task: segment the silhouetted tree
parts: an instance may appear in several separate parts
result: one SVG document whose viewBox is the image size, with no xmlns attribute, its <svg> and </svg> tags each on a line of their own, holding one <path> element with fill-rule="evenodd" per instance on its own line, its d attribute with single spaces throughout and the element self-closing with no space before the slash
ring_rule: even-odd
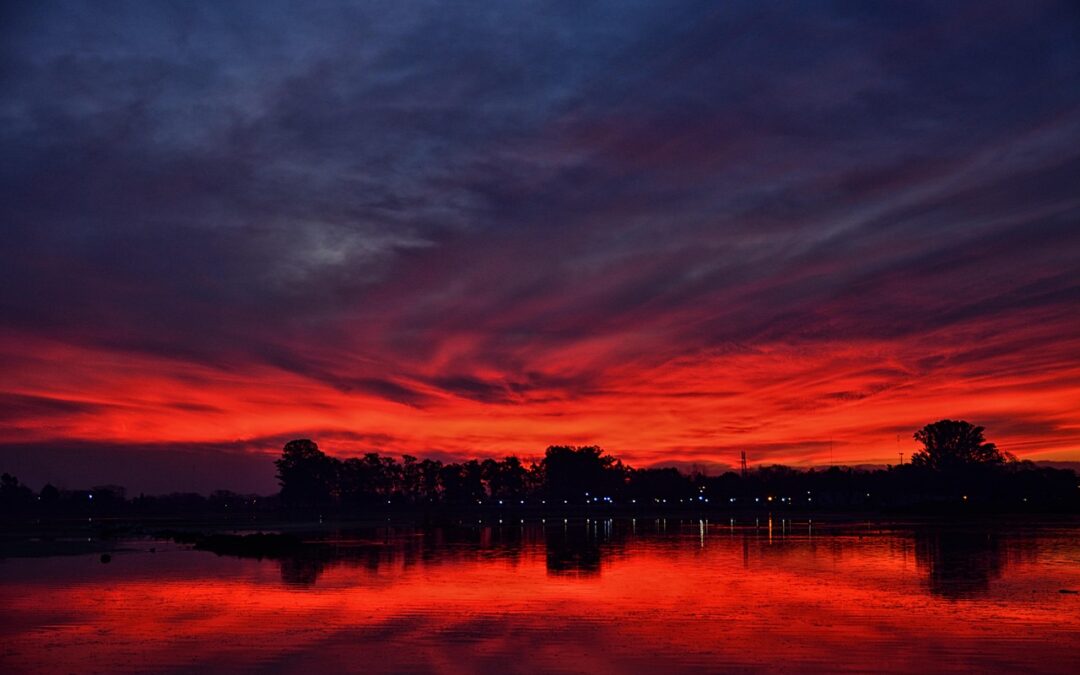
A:
<svg viewBox="0 0 1080 675">
<path fill-rule="evenodd" d="M 324 454 L 313 441 L 306 439 L 298 439 L 285 444 L 281 458 L 275 461 L 278 479 L 281 486 L 281 497 L 283 502 L 291 506 L 322 506 L 329 503 L 338 486 L 338 462 Z"/>
<path fill-rule="evenodd" d="M 423 500 L 430 503 L 439 501 L 441 497 L 439 478 L 440 472 L 443 466 L 441 462 L 434 460 L 425 459 L 420 462 L 419 469 L 419 475 L 420 495 Z"/>
<path fill-rule="evenodd" d="M 478 498 L 478 491 L 481 496 L 483 489 L 480 479 L 479 464 L 473 460 L 477 471 L 467 472 L 464 465 L 456 463 L 446 464 L 439 469 L 439 481 L 441 485 L 443 498 L 448 504 L 457 504 L 474 503 Z"/>
<path fill-rule="evenodd" d="M 342 503 L 349 506 L 357 506 L 373 500 L 374 496 L 370 486 L 371 482 L 368 477 L 369 470 L 367 465 L 359 458 L 350 458 L 343 461 L 340 468 L 338 477 L 340 498 Z"/>
<path fill-rule="evenodd" d="M 415 456 L 407 455 L 403 455 L 400 472 L 401 476 L 401 480 L 400 491 L 404 499 L 409 503 L 417 503 L 420 499 L 421 489 L 422 491 L 421 480 L 422 476 L 420 464 Z"/>
<path fill-rule="evenodd" d="M 49 483 L 42 488 L 39 494 L 39 499 L 43 507 L 50 509 L 54 508 L 60 501 L 60 492 L 55 486 Z"/>
<path fill-rule="evenodd" d="M 694 493 L 689 476 L 682 474 L 677 468 L 653 468 L 629 470 L 630 489 L 629 493 L 632 498 L 642 500 L 667 500 L 673 503 L 685 498 L 692 497 Z"/>
<path fill-rule="evenodd" d="M 381 498 L 389 499 L 399 492 L 403 477 L 402 466 L 393 457 L 381 457 L 376 454 L 370 454 L 365 457 L 370 457 L 378 467 L 376 473 L 378 480 L 377 491 Z"/>
<path fill-rule="evenodd" d="M 567 500 L 573 503 L 584 501 L 587 493 L 596 497 L 610 496 L 615 497 L 620 496 L 625 478 L 625 471 L 620 461 L 613 457 L 604 453 L 598 446 L 549 446 L 540 465 L 543 476 L 543 488 L 546 494 L 553 498 Z"/>
<path fill-rule="evenodd" d="M 4 508 L 13 510 L 25 508 L 33 501 L 33 492 L 26 486 L 21 484 L 19 480 L 14 476 L 5 472 L 0 478 L 0 503 Z"/>
<path fill-rule="evenodd" d="M 983 435 L 984 427 L 973 425 L 965 421 L 956 421 L 945 419 L 925 426 L 914 434 L 914 438 L 923 445 L 923 449 L 912 455 L 912 465 L 937 470 L 946 470 L 975 465 L 1001 465 L 1007 462 L 1015 461 L 1015 457 L 998 449 L 995 444 L 986 442 Z"/>
<path fill-rule="evenodd" d="M 525 492 L 528 472 L 516 456 L 508 456 L 502 460 L 486 459 L 482 464 L 482 469 L 489 496 L 494 499 L 508 501 L 520 500 L 527 496 Z"/>
<path fill-rule="evenodd" d="M 483 469 L 481 463 L 476 460 L 470 460 L 461 464 L 461 474 L 466 498 L 470 501 L 482 501 L 487 495 L 483 481 Z"/>
</svg>

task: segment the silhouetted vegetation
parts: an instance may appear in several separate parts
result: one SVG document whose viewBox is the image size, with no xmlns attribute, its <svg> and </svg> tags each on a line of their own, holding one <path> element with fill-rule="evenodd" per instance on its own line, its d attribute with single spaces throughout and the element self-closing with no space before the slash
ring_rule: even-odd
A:
<svg viewBox="0 0 1080 675">
<path fill-rule="evenodd" d="M 946 419 L 925 426 L 914 434 L 914 438 L 923 445 L 923 449 L 913 455 L 912 464 L 918 467 L 924 467 L 939 471 L 969 470 L 981 466 L 997 466 L 1016 461 L 1015 457 L 998 449 L 995 444 L 986 442 L 983 435 L 984 427 L 972 425 L 965 421 L 955 421 Z"/>
<path fill-rule="evenodd" d="M 516 456 L 448 463 L 406 455 L 400 460 L 375 453 L 344 459 L 328 456 L 310 439 L 287 442 L 275 464 L 281 492 L 270 498 L 218 490 L 208 497 L 189 493 L 128 498 L 121 486 L 98 486 L 89 490 L 69 491 L 47 485 L 37 494 L 6 473 L 0 483 L 0 501 L 5 513 L 138 514 L 142 515 L 294 513 L 307 516 L 356 515 L 400 509 L 430 513 L 477 508 L 560 510 L 600 509 L 649 510 L 899 510 L 937 512 L 993 510 L 1034 511 L 1076 511 L 1080 505 L 1080 492 L 1075 471 L 1038 466 L 1030 461 L 1020 461 L 985 440 L 982 428 L 960 421 L 940 420 L 913 434 L 923 447 L 908 464 L 866 471 L 843 467 L 803 470 L 777 465 L 713 476 L 667 468 L 637 469 L 626 465 L 596 446 L 550 446 L 539 461 L 526 463 Z"/>
<path fill-rule="evenodd" d="M 923 445 L 910 464 L 871 471 L 837 467 L 804 471 L 782 466 L 763 466 L 744 474 L 731 472 L 718 476 L 684 473 L 672 468 L 636 469 L 625 465 L 596 446 L 550 446 L 541 460 L 525 466 L 517 457 L 447 464 L 405 456 L 403 463 L 374 453 L 342 461 L 323 454 L 309 439 L 288 443 L 278 465 L 285 505 L 345 509 L 375 504 L 408 506 L 449 505 L 607 507 L 785 509 L 810 510 L 883 508 L 956 508 L 1073 509 L 1080 498 L 1075 471 L 1041 467 L 1016 459 L 985 440 L 982 427 L 945 419 L 923 428 L 913 435 Z"/>
<path fill-rule="evenodd" d="M 7 511 L 16 511 L 24 509 L 32 505 L 35 498 L 32 490 L 26 486 L 21 484 L 18 478 L 7 473 L 3 473 L 0 477 L 0 505 Z"/>
</svg>

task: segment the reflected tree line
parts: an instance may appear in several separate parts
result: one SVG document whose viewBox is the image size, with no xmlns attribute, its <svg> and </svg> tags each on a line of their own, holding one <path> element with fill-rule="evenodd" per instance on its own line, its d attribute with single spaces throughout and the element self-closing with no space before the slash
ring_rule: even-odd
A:
<svg viewBox="0 0 1080 675">
<path fill-rule="evenodd" d="M 700 547 L 741 549 L 749 571 L 771 556 L 810 550 L 829 556 L 853 554 L 858 541 L 826 535 L 806 536 L 806 523 L 773 523 L 770 529 L 762 522 L 744 521 L 729 531 L 726 522 L 707 525 L 705 520 L 645 519 L 629 522 L 625 519 L 583 519 L 542 523 L 460 526 L 429 528 L 388 527 L 335 536 L 333 544 L 316 543 L 278 554 L 233 553 L 229 555 L 277 559 L 284 584 L 310 588 L 329 570 L 342 567 L 366 570 L 371 584 L 382 584 L 385 572 L 422 565 L 450 565 L 498 559 L 520 565 L 531 555 L 542 555 L 548 574 L 586 579 L 600 574 L 605 563 L 633 554 L 634 548 L 649 540 L 661 539 L 677 547 L 693 542 L 699 529 L 704 533 Z M 984 596 L 1012 562 L 1037 559 L 1039 533 L 1003 530 L 988 526 L 957 527 L 937 524 L 877 534 L 910 543 L 927 592 L 950 601 Z"/>
<path fill-rule="evenodd" d="M 630 545 L 631 533 L 612 519 L 568 522 L 559 524 L 448 526 L 433 528 L 380 527 L 369 532 L 339 535 L 333 545 L 315 542 L 284 553 L 230 553 L 242 557 L 278 559 L 283 583 L 298 586 L 313 586 L 327 570 L 341 567 L 364 569 L 376 583 L 381 571 L 424 565 L 454 564 L 486 561 L 495 558 L 519 565 L 531 553 L 542 553 L 548 574 L 586 578 L 599 575 L 604 558 L 623 553 Z"/>
<path fill-rule="evenodd" d="M 962 529 L 939 526 L 917 528 L 913 534 L 917 564 L 925 571 L 927 588 L 931 594 L 951 599 L 962 599 L 980 596 L 988 592 L 993 581 L 1001 577 L 1008 565 L 1017 560 L 1034 560 L 1037 555 L 1037 539 L 1033 536 L 1025 536 L 1015 533 L 1005 533 L 989 528 Z"/>
</svg>

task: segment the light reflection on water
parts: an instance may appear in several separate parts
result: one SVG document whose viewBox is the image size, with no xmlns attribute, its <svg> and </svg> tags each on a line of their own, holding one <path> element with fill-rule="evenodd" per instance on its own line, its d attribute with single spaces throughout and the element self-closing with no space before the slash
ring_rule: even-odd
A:
<svg viewBox="0 0 1080 675">
<path fill-rule="evenodd" d="M 203 670 L 406 672 L 672 672 L 742 670 L 895 671 L 1003 670 L 1075 673 L 1080 662 L 1080 596 L 1059 591 L 1080 589 L 1080 527 L 1061 526 L 1027 529 L 980 526 L 886 527 L 874 524 L 840 527 L 766 518 L 741 522 L 655 519 L 478 524 L 442 529 L 384 528 L 322 535 L 324 546 L 282 560 L 225 558 L 163 542 L 132 541 L 106 565 L 93 556 L 0 559 L 0 665 L 5 671 L 88 672 Z"/>
</svg>

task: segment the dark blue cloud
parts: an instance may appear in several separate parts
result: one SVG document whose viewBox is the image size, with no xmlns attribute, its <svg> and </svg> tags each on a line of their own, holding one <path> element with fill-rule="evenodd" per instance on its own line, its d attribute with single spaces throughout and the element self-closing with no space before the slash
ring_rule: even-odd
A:
<svg viewBox="0 0 1080 675">
<path fill-rule="evenodd" d="M 437 390 L 485 401 L 511 401 L 567 386 L 595 388 L 604 364 L 588 363 L 556 384 L 536 373 L 535 359 L 559 347 L 602 336 L 637 335 L 612 360 L 665 358 L 728 344 L 897 335 L 1038 307 L 1076 311 L 1080 159 L 1080 16 L 1071 2 L 851 3 L 618 3 L 13 3 L 5 8 L 0 69 L 0 206 L 4 243 L 0 259 L 0 306 L 7 328 L 23 334 L 229 367 L 268 365 L 419 407 Z M 434 374 L 423 367 L 452 336 L 469 342 L 469 352 Z M 478 364 L 503 376 L 475 375 Z"/>
</svg>

